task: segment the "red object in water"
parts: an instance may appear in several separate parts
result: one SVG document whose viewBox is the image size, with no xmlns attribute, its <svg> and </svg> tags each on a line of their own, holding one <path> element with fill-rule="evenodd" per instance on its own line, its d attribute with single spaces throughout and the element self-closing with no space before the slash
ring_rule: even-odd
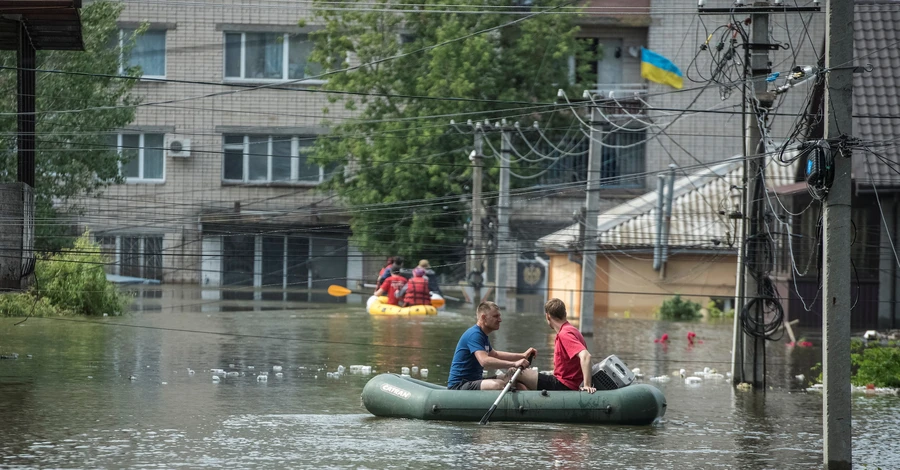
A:
<svg viewBox="0 0 900 470">
<path fill-rule="evenodd" d="M 808 341 L 801 341 L 796 344 L 801 347 L 811 347 L 814 345 L 810 342 Z"/>
<path fill-rule="evenodd" d="M 870 383 L 866 385 L 866 389 L 870 390 L 874 390 L 875 388 L 875 387 L 874 383 Z"/>
<path fill-rule="evenodd" d="M 696 334 L 694 332 L 690 331 L 687 334 L 687 339 L 690 345 L 694 345 L 694 339 L 696 336 Z"/>
<path fill-rule="evenodd" d="M 664 343 L 668 342 L 668 335 L 669 334 L 665 333 L 659 338 L 654 340 L 655 343 Z"/>
</svg>

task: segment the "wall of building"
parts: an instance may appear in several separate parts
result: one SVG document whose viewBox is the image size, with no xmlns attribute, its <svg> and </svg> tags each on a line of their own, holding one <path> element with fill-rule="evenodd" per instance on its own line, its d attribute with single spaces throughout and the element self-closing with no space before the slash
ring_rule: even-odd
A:
<svg viewBox="0 0 900 470">
<path fill-rule="evenodd" d="M 712 297 L 733 298 L 735 293 L 736 275 L 736 257 L 732 255 L 672 255 L 666 267 L 666 278 L 660 281 L 659 273 L 652 268 L 652 257 L 640 258 L 623 255 L 599 254 L 597 260 L 597 271 L 595 289 L 595 316 L 625 316 L 651 318 L 662 302 L 676 294 L 705 306 Z M 568 255 L 560 253 L 549 253 L 550 261 L 549 275 L 550 283 L 550 297 L 557 297 L 565 301 L 573 317 L 577 317 L 580 307 L 579 294 L 581 287 L 581 265 L 569 260 Z"/>
<path fill-rule="evenodd" d="M 308 6 L 302 3 L 257 5 L 253 2 L 219 2 L 199 0 L 195 2 L 126 2 L 118 24 L 123 28 L 132 28 L 146 22 L 155 30 L 164 28 L 166 53 L 165 79 L 192 83 L 141 81 L 133 91 L 142 101 L 135 122 L 125 131 L 167 134 L 191 140 L 191 155 L 186 158 L 165 157 L 164 182 L 114 184 L 100 197 L 78 202 L 87 209 L 82 220 L 95 234 L 163 236 L 163 281 L 168 282 L 207 282 L 209 274 L 201 275 L 201 260 L 208 262 L 201 249 L 200 215 L 214 211 L 231 211 L 239 202 L 241 210 L 279 215 L 287 211 L 300 215 L 334 206 L 334 199 L 327 193 L 316 192 L 312 184 L 243 184 L 223 183 L 223 134 L 316 135 L 327 132 L 320 124 L 325 117 L 323 110 L 328 104 L 324 94 L 266 88 L 240 88 L 224 86 L 235 82 L 224 77 L 224 31 L 308 33 L 316 26 L 298 27 L 299 20 L 313 22 Z M 332 106 L 328 118 L 339 119 L 348 115 L 340 106 Z M 270 85 L 274 83 L 244 81 L 251 85 Z"/>
</svg>

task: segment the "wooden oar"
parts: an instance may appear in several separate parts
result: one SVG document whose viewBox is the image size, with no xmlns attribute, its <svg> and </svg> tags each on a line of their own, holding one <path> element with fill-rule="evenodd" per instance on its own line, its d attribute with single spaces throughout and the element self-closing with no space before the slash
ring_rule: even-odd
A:
<svg viewBox="0 0 900 470">
<path fill-rule="evenodd" d="M 488 422 L 490 417 L 496 409 L 499 403 L 504 396 L 511 387 L 516 381 L 519 375 L 522 371 L 524 367 L 519 367 L 490 408 L 480 421 L 479 425 L 486 425 Z M 534 357 L 534 354 L 531 354 L 527 359 L 530 365 Z"/>
<path fill-rule="evenodd" d="M 366 295 L 365 293 L 355 292 L 345 287 L 337 285 L 330 285 L 327 290 L 328 294 L 337 297 L 343 297 L 355 293 L 361 295 Z M 433 299 L 430 304 L 436 308 L 444 307 L 445 301 L 442 299 Z"/>
</svg>

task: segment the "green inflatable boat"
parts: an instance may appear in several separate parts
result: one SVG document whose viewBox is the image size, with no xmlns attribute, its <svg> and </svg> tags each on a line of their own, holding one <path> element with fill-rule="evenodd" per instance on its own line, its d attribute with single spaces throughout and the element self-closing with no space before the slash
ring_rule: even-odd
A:
<svg viewBox="0 0 900 470">
<path fill-rule="evenodd" d="M 666 410 L 665 396 L 657 388 L 644 384 L 633 384 L 623 388 L 612 390 L 598 391 L 593 394 L 575 391 L 517 391 L 506 394 L 491 417 L 491 421 L 554 422 L 564 423 L 650 425 L 664 415 Z M 362 400 L 367 410 L 376 416 L 414 419 L 460 421 L 479 421 L 497 398 L 501 391 L 461 391 L 449 390 L 445 387 L 394 374 L 379 374 L 366 384 L 362 393 Z"/>
</svg>

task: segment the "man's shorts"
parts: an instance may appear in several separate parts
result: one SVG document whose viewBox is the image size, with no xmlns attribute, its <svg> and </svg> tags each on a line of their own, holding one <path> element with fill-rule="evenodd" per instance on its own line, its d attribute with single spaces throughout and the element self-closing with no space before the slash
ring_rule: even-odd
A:
<svg viewBox="0 0 900 470">
<path fill-rule="evenodd" d="M 480 380 L 466 381 L 462 381 L 448 388 L 448 390 L 481 390 L 481 384 L 483 380 L 479 379 Z"/>
<path fill-rule="evenodd" d="M 537 390 L 560 391 L 571 391 L 574 389 L 571 389 L 557 379 L 556 376 L 540 373 L 538 375 Z"/>
</svg>

